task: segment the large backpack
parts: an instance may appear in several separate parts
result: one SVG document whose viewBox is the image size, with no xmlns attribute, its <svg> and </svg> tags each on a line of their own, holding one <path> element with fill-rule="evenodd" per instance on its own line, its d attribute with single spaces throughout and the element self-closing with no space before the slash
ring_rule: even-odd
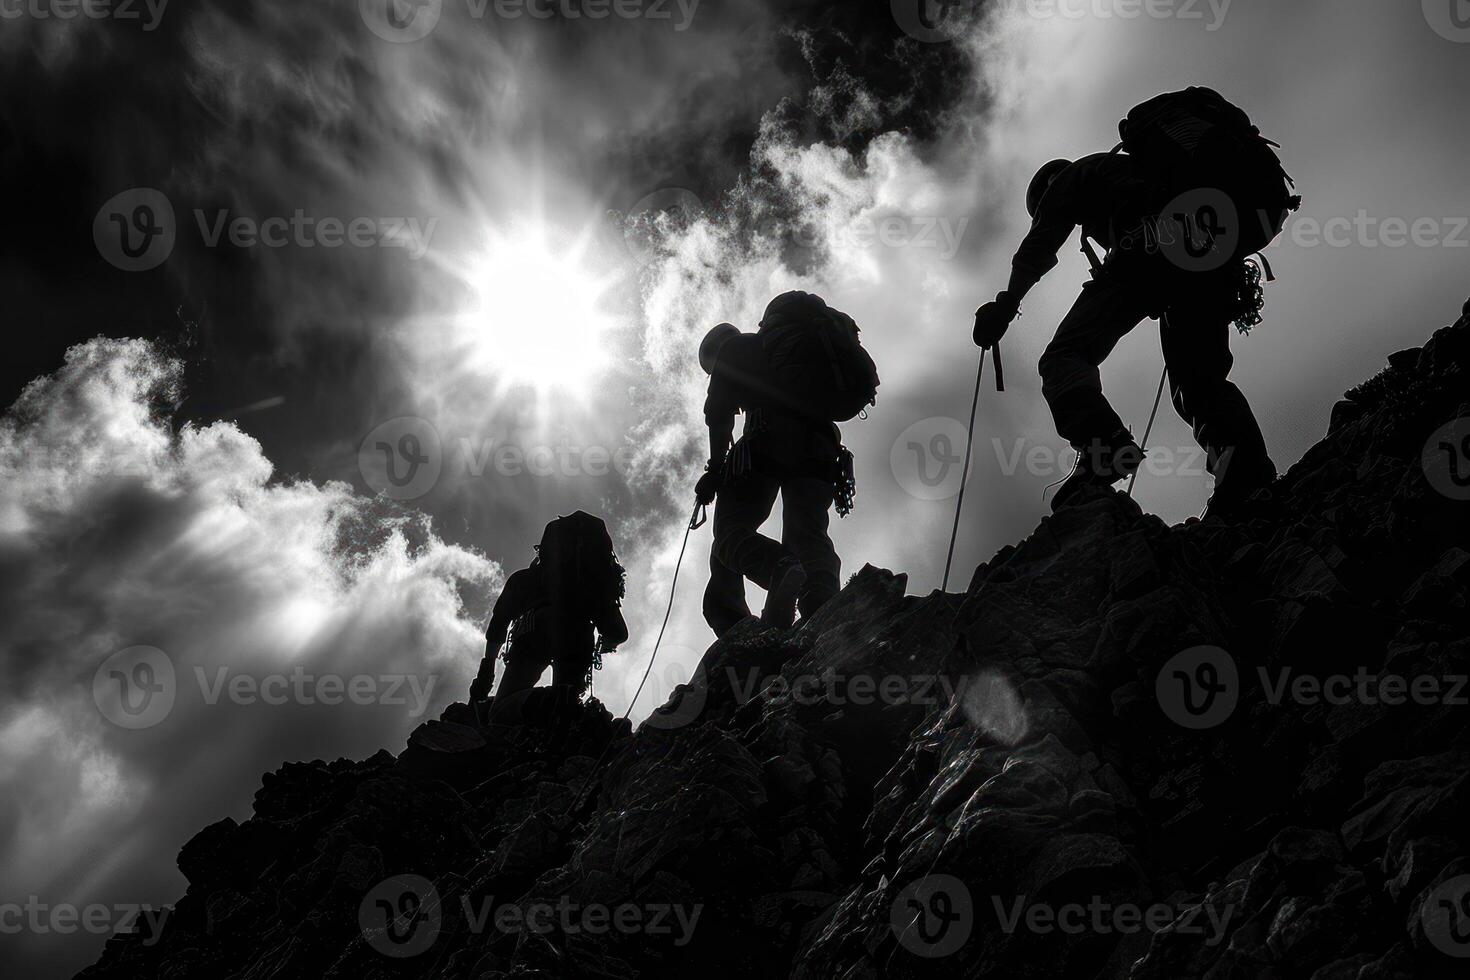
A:
<svg viewBox="0 0 1470 980">
<path fill-rule="evenodd" d="M 619 600 L 624 596 L 621 570 L 616 561 L 612 540 L 605 524 L 601 519 L 577 510 L 573 514 L 556 518 L 546 526 L 538 549 L 538 558 L 548 599 L 560 607 L 588 614 L 611 599 Z"/>
<path fill-rule="evenodd" d="M 832 422 L 846 422 L 874 403 L 880 382 L 874 361 L 862 347 L 856 322 L 848 315 L 831 308 L 817 295 L 794 290 L 776 297 L 767 308 L 758 331 L 774 383 L 809 417 Z"/>
<path fill-rule="evenodd" d="M 1198 210 L 1223 211 L 1215 202 L 1228 199 L 1235 228 L 1217 237 L 1225 244 L 1225 253 L 1216 257 L 1220 263 L 1243 259 L 1267 246 L 1282 231 L 1288 214 L 1300 206 L 1301 198 L 1291 194 L 1292 182 L 1274 151 L 1277 145 L 1264 138 L 1245 112 L 1208 87 L 1192 87 L 1183 91 L 1163 94 L 1136 106 L 1120 123 L 1121 148 L 1141 166 L 1161 195 L 1155 203 L 1161 220 L 1198 221 Z"/>
</svg>

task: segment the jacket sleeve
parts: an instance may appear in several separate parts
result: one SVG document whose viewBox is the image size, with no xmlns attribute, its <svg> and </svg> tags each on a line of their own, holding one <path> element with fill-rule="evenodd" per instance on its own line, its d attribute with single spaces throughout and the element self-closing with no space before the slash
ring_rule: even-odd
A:
<svg viewBox="0 0 1470 980">
<path fill-rule="evenodd" d="M 511 623 L 526 610 L 526 587 L 525 570 L 513 574 L 508 578 L 496 603 L 486 633 L 487 655 L 492 656 L 504 645 Z"/>
<path fill-rule="evenodd" d="M 1075 165 L 1062 171 L 1056 178 L 1040 202 L 1031 228 L 1013 258 L 1011 279 L 1007 290 L 1018 301 L 1047 273 L 1058 264 L 1057 254 L 1078 224 L 1079 198 L 1083 192 L 1081 168 Z"/>
<path fill-rule="evenodd" d="M 740 408 L 733 382 L 718 370 L 711 377 L 704 409 L 705 417 L 710 436 L 710 460 L 723 459 L 724 453 L 732 443 L 736 416 Z"/>
</svg>

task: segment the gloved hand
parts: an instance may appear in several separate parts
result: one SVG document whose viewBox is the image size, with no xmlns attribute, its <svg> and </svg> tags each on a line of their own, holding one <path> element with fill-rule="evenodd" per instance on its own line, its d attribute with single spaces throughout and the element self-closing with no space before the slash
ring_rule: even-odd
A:
<svg viewBox="0 0 1470 980">
<path fill-rule="evenodd" d="M 695 493 L 697 503 L 706 506 L 713 502 L 724 483 L 724 476 L 723 467 L 715 468 L 713 466 L 704 473 L 696 484 Z"/>
<path fill-rule="evenodd" d="M 483 660 L 479 671 L 470 688 L 469 695 L 469 703 L 472 705 L 489 697 L 490 692 L 494 679 L 494 657 L 488 657 Z"/>
<path fill-rule="evenodd" d="M 993 347 L 1000 341 L 1019 312 L 1019 303 L 1007 292 L 1001 292 L 995 300 L 982 306 L 976 311 L 973 338 L 976 345 L 988 349 Z"/>
</svg>

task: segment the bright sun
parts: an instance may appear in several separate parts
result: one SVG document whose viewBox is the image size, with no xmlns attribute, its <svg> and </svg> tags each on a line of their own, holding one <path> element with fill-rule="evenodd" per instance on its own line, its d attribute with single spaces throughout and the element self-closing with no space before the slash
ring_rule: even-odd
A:
<svg viewBox="0 0 1470 980">
<path fill-rule="evenodd" d="M 509 385 L 528 385 L 541 391 L 583 391 L 608 361 L 606 335 L 615 322 L 603 308 L 604 295 L 615 277 L 596 278 L 584 266 L 588 235 L 559 252 L 548 239 L 546 228 L 519 228 L 509 235 L 496 235 L 463 274 L 474 303 L 462 318 L 460 335 L 469 345 L 475 367 L 487 370 Z"/>
</svg>

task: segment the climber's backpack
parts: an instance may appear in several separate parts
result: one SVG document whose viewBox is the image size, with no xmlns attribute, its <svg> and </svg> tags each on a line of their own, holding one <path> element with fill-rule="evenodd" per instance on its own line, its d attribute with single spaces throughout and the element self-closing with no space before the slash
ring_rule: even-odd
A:
<svg viewBox="0 0 1470 980">
<path fill-rule="evenodd" d="M 558 518 L 547 524 L 537 551 L 547 597 L 554 605 L 588 614 L 609 599 L 622 599 L 622 583 L 610 535 L 604 521 L 581 510 Z"/>
<path fill-rule="evenodd" d="M 1158 189 L 1160 218 L 1169 219 L 1168 211 L 1211 207 L 1210 196 L 1223 193 L 1235 210 L 1239 235 L 1232 235 L 1230 259 L 1240 260 L 1264 248 L 1281 232 L 1288 214 L 1300 206 L 1301 197 L 1291 195 L 1292 182 L 1275 151 L 1278 145 L 1264 138 L 1245 112 L 1208 87 L 1192 87 L 1183 91 L 1163 94 L 1136 106 L 1120 123 L 1121 149 L 1138 162 Z M 1194 220 L 1193 214 L 1179 220 Z"/>
<path fill-rule="evenodd" d="M 758 332 L 774 382 L 786 396 L 799 405 L 801 411 L 812 418 L 834 422 L 847 422 L 875 403 L 879 380 L 875 363 L 861 345 L 858 326 L 850 316 L 829 307 L 818 295 L 796 291 L 778 296 L 767 308 Z"/>
</svg>

